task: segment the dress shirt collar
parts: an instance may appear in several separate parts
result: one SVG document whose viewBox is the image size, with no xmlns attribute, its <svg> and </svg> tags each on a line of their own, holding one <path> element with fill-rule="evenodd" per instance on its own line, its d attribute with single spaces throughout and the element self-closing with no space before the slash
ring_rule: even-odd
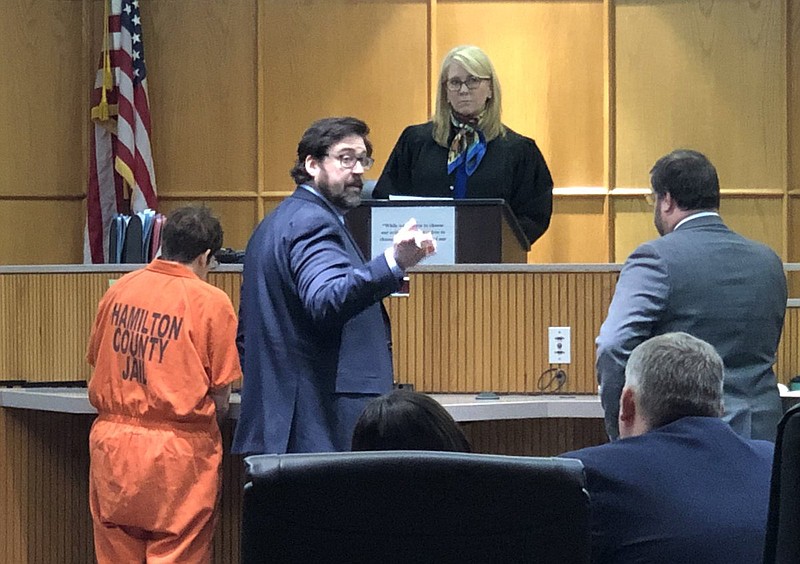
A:
<svg viewBox="0 0 800 564">
<path fill-rule="evenodd" d="M 687 216 L 677 223 L 673 229 L 673 231 L 677 229 L 682 225 L 691 220 L 700 218 L 713 216 L 720 217 L 718 212 L 710 211 L 703 211 Z"/>
</svg>

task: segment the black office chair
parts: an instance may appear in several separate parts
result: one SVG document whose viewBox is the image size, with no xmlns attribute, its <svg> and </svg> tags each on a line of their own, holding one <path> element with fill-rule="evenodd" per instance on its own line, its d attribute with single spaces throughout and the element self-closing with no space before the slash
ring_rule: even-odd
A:
<svg viewBox="0 0 800 564">
<path fill-rule="evenodd" d="M 242 531 L 242 563 L 267 562 L 438 562 L 478 563 L 488 562 L 589 563 L 589 497 L 584 488 L 583 466 L 579 460 L 415 451 L 370 452 L 251 456 L 245 459 L 247 479 L 244 491 Z"/>
<path fill-rule="evenodd" d="M 800 564 L 800 405 L 796 405 L 787 411 L 779 422 L 773 464 L 764 558 L 764 564 Z"/>
</svg>

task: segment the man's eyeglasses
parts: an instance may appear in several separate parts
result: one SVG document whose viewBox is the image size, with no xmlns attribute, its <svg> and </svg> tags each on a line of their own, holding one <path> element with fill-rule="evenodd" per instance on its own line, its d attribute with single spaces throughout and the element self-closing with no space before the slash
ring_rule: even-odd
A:
<svg viewBox="0 0 800 564">
<path fill-rule="evenodd" d="M 364 171 L 370 170 L 374 163 L 374 159 L 366 155 L 358 157 L 354 156 L 356 155 L 348 154 L 334 155 L 329 154 L 326 155 L 337 160 L 342 168 L 349 169 L 353 169 L 356 165 L 356 163 L 360 163 Z"/>
<path fill-rule="evenodd" d="M 207 266 L 209 270 L 213 270 L 217 268 L 220 264 L 216 256 L 212 255 L 208 258 Z"/>
<path fill-rule="evenodd" d="M 658 197 L 656 193 L 652 191 L 645 195 L 645 199 L 647 204 L 651 206 L 654 206 L 656 202 Z"/>
<path fill-rule="evenodd" d="M 487 79 L 477 77 L 473 76 L 469 76 L 463 81 L 457 78 L 452 78 L 446 81 L 445 84 L 448 90 L 452 92 L 457 92 L 461 90 L 462 85 L 466 85 L 469 90 L 474 90 L 478 88 L 482 81 L 487 80 Z"/>
</svg>

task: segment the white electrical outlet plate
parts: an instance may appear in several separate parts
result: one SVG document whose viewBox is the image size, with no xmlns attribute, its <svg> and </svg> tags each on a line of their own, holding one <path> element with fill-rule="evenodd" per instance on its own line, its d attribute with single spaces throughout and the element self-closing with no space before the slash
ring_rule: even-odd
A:
<svg viewBox="0 0 800 564">
<path fill-rule="evenodd" d="M 570 327 L 549 327 L 548 339 L 549 347 L 549 364 L 569 364 L 571 360 L 571 337 Z"/>
</svg>

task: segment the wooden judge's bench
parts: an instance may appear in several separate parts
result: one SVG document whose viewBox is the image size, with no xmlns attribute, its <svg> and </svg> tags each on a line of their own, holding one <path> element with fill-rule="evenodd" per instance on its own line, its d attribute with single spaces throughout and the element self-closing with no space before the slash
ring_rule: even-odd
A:
<svg viewBox="0 0 800 564">
<path fill-rule="evenodd" d="M 594 375 L 594 340 L 609 305 L 620 267 L 616 265 L 461 265 L 419 267 L 409 274 L 409 293 L 384 300 L 392 320 L 395 372 L 399 382 L 413 384 L 417 390 L 432 393 L 460 421 L 476 452 L 548 456 L 606 441 Z M 94 417 L 84 386 L 91 373 L 84 359 L 86 344 L 98 301 L 112 280 L 137 267 L 133 265 L 0 267 L 0 379 L 5 387 L 0 389 L 0 495 L 0 562 L 91 562 L 93 557 L 91 523 L 88 507 L 88 433 Z M 222 427 L 226 449 L 223 472 L 222 513 L 215 539 L 215 562 L 239 562 L 240 497 L 243 485 L 242 460 L 228 453 L 235 418 Z M 800 311 L 797 300 L 790 300 L 775 372 L 784 383 L 800 372 Z M 548 364 L 548 327 L 571 327 L 571 356 L 569 364 Z M 208 281 L 226 291 L 238 308 L 241 266 L 224 264 Z M 478 391 L 499 393 L 500 400 L 477 400 Z M 565 371 L 566 379 L 559 389 L 554 374 L 556 367 Z M 786 265 L 791 277 L 799 266 Z"/>
</svg>

